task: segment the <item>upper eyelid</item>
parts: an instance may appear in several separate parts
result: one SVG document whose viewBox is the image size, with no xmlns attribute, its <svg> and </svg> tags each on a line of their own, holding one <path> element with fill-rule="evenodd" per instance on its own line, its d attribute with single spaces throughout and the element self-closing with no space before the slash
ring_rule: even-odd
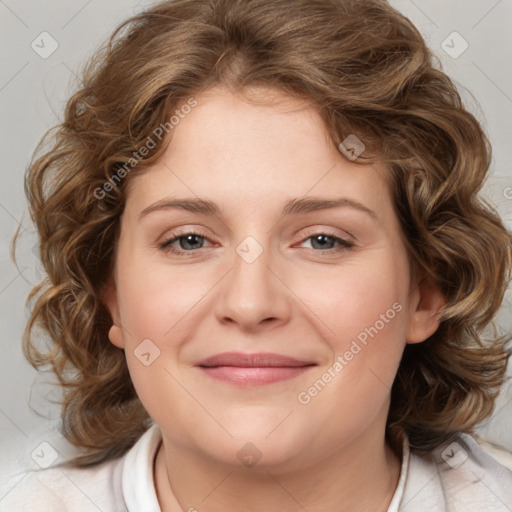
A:
<svg viewBox="0 0 512 512">
<path fill-rule="evenodd" d="M 212 243 L 211 237 L 197 230 L 193 229 L 189 229 L 182 231 L 178 231 L 175 233 L 170 233 L 168 236 L 164 236 L 161 243 L 166 243 L 177 240 L 186 236 L 191 235 L 195 235 L 208 240 Z"/>
</svg>

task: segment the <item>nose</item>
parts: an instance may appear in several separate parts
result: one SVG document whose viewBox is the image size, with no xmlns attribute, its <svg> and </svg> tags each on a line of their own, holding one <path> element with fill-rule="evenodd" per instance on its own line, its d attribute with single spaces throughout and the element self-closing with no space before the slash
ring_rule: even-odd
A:
<svg viewBox="0 0 512 512">
<path fill-rule="evenodd" d="M 237 254 L 236 252 L 232 269 L 220 283 L 221 288 L 216 305 L 216 317 L 222 324 L 234 324 L 241 330 L 248 332 L 256 332 L 282 325 L 289 321 L 291 305 L 292 293 L 287 287 L 285 277 L 279 270 L 278 266 L 267 248 L 263 248 L 263 252 L 253 261 Z"/>
</svg>

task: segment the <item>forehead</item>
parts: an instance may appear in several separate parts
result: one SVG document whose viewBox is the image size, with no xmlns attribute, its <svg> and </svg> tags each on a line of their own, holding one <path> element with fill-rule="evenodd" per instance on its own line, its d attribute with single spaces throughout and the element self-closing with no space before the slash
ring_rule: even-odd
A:
<svg viewBox="0 0 512 512">
<path fill-rule="evenodd" d="M 195 97 L 198 103 L 190 112 L 183 116 L 173 130 L 170 144 L 157 162 L 130 180 L 128 200 L 140 210 L 168 195 L 210 197 L 216 202 L 237 202 L 247 207 L 260 208 L 264 202 L 268 206 L 292 197 L 342 195 L 374 203 L 389 195 L 386 185 L 386 170 L 380 165 L 363 166 L 350 161 L 342 155 L 331 139 L 323 121 L 311 102 L 291 97 L 279 90 L 264 88 L 250 89 L 243 94 L 231 92 L 221 87 L 215 87 Z"/>
</svg>

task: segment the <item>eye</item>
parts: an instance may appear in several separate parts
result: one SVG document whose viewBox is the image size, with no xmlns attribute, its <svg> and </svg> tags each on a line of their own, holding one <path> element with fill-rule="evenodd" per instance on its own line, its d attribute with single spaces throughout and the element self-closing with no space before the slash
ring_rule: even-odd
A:
<svg viewBox="0 0 512 512">
<path fill-rule="evenodd" d="M 204 241 L 209 239 L 206 236 L 194 231 L 179 233 L 173 233 L 172 237 L 159 244 L 159 247 L 166 252 L 170 252 L 179 255 L 189 255 L 199 249 L 204 248 Z M 311 245 L 310 249 L 314 251 L 327 252 L 339 252 L 348 250 L 354 247 L 354 243 L 344 239 L 334 234 L 325 232 L 316 233 L 304 239 L 301 243 L 311 240 Z"/>
<path fill-rule="evenodd" d="M 319 250 L 322 252 L 336 252 L 348 250 L 354 247 L 354 243 L 344 239 L 332 233 L 323 232 L 321 233 L 316 233 L 304 239 L 302 243 L 311 240 L 311 250 Z M 335 244 L 339 244 L 336 247 Z"/>
<path fill-rule="evenodd" d="M 171 252 L 180 255 L 189 255 L 196 250 L 202 248 L 204 244 L 204 240 L 208 239 L 199 233 L 192 231 L 190 232 L 173 234 L 172 238 L 166 240 L 159 245 L 160 248 L 166 252 Z M 179 248 L 174 245 L 177 243 Z"/>
</svg>

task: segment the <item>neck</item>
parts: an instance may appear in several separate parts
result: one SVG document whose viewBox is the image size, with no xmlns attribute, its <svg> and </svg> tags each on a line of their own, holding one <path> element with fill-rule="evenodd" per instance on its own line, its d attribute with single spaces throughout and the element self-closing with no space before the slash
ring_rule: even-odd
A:
<svg viewBox="0 0 512 512">
<path fill-rule="evenodd" d="M 155 460 L 155 484 L 162 512 L 179 512 L 183 510 L 193 512 L 221 512 L 243 508 L 252 512 L 297 512 L 307 510 L 320 510 L 324 512 L 337 512 L 341 509 L 353 512 L 386 512 L 396 488 L 401 468 L 401 453 L 396 453 L 386 444 L 383 432 L 380 438 L 370 429 L 336 452 L 314 464 L 292 471 L 280 471 L 280 468 L 261 470 L 227 466 L 199 457 L 188 450 L 174 446 L 164 437 Z"/>
</svg>

